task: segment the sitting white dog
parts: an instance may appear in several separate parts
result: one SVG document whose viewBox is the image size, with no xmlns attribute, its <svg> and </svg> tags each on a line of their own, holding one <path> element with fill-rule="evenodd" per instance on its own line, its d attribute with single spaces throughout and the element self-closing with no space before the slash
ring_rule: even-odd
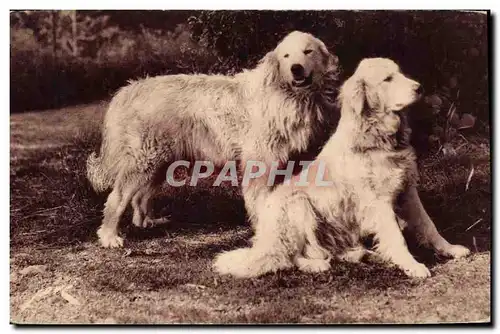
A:
<svg viewBox="0 0 500 334">
<path fill-rule="evenodd" d="M 319 165 L 324 164 L 330 185 L 326 186 L 311 184 L 302 187 L 298 181 L 291 185 L 281 184 L 260 203 L 252 247 L 239 249 L 221 254 L 215 260 L 214 269 L 221 274 L 231 274 L 238 277 L 251 277 L 295 266 L 304 271 L 322 271 L 330 268 L 330 261 L 333 256 L 349 260 L 357 260 L 365 253 L 359 241 L 362 236 L 374 234 L 376 243 L 375 250 L 382 258 L 395 264 L 411 277 L 427 277 L 431 274 L 424 264 L 417 262 L 408 250 L 394 211 L 396 196 L 410 187 L 414 187 L 418 177 L 415 154 L 411 147 L 398 148 L 396 135 L 400 129 L 400 111 L 417 100 L 420 94 L 420 84 L 404 76 L 395 62 L 382 58 L 364 59 L 350 79 L 342 86 L 340 95 L 341 117 L 336 131 L 325 145 L 314 164 L 309 166 L 307 179 L 312 180 Z M 466 256 L 470 251 L 462 246 L 452 245 L 459 255 Z"/>
</svg>

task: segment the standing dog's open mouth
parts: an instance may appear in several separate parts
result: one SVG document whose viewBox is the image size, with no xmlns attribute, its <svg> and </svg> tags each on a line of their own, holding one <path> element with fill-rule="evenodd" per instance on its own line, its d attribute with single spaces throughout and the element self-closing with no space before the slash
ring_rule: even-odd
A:
<svg viewBox="0 0 500 334">
<path fill-rule="evenodd" d="M 304 77 L 301 79 L 295 79 L 292 81 L 292 85 L 295 87 L 306 87 L 311 85 L 313 80 L 313 73 L 311 72 L 308 77 Z"/>
</svg>

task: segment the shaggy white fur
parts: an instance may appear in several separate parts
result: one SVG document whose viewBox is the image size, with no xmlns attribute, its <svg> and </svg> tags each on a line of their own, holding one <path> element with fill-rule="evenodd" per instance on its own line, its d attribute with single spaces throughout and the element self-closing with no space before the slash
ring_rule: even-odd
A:
<svg viewBox="0 0 500 334">
<path fill-rule="evenodd" d="M 133 223 L 138 226 L 147 226 L 157 222 L 152 217 L 150 201 L 164 179 L 166 166 L 177 160 L 208 160 L 219 166 L 229 160 L 255 160 L 262 161 L 269 165 L 274 161 L 287 161 L 291 152 L 304 152 L 322 123 L 325 111 L 335 112 L 333 106 L 337 89 L 337 57 L 329 53 L 323 42 L 309 34 L 296 31 L 286 36 L 275 49 L 267 54 L 255 69 L 245 71 L 234 76 L 212 75 L 171 75 L 155 77 L 133 82 L 119 90 L 112 100 L 104 120 L 103 139 L 99 157 L 94 152 L 87 161 L 87 175 L 96 191 L 113 188 L 105 204 L 103 222 L 98 232 L 100 243 L 105 247 L 121 247 L 124 241 L 118 234 L 118 222 L 130 202 L 134 210 Z M 253 218 L 259 197 L 264 197 L 271 189 L 258 180 L 243 188 L 248 214 Z"/>
<path fill-rule="evenodd" d="M 370 234 L 375 234 L 376 251 L 382 258 L 395 264 L 411 277 L 429 277 L 430 273 L 424 264 L 417 262 L 408 250 L 394 211 L 396 198 L 399 194 L 409 188 L 414 189 L 418 176 L 414 153 L 411 147 L 399 148 L 396 136 L 400 128 L 399 112 L 418 98 L 419 83 L 404 76 L 392 60 L 381 58 L 363 59 L 352 77 L 345 82 L 340 93 L 341 117 L 336 131 L 328 141 L 316 159 L 316 163 L 323 162 L 327 167 L 327 179 L 332 182 L 331 186 L 322 187 L 312 184 L 306 187 L 281 185 L 259 204 L 253 246 L 220 254 L 214 262 L 214 269 L 221 274 L 231 274 L 238 277 L 252 277 L 294 266 L 304 271 L 322 271 L 330 268 L 330 260 L 333 256 L 346 260 L 356 261 L 365 254 L 359 242 L 360 237 Z M 456 251 L 452 256 L 460 257 L 468 254 L 469 250 L 462 246 L 451 245 L 447 249 Z M 415 217 L 422 217 L 425 212 L 419 205 L 418 194 L 414 194 Z"/>
</svg>

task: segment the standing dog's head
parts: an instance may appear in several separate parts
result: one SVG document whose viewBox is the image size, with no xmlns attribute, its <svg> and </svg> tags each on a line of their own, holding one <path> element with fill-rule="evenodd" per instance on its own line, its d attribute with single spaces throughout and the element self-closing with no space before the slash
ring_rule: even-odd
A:
<svg viewBox="0 0 500 334">
<path fill-rule="evenodd" d="M 323 42 L 310 34 L 298 31 L 295 31 L 288 34 L 278 45 L 275 49 L 267 54 L 261 62 L 265 67 L 270 81 L 284 83 L 296 90 L 307 89 L 315 83 L 320 81 L 326 73 L 338 71 L 338 57 L 330 53 Z"/>
<path fill-rule="evenodd" d="M 351 112 L 362 117 L 371 119 L 371 123 L 377 123 L 378 129 L 388 134 L 393 134 L 398 131 L 400 124 L 400 117 L 395 113 L 415 102 L 421 95 L 422 89 L 420 84 L 402 74 L 398 65 L 392 60 L 385 58 L 369 58 L 361 61 L 355 72 L 344 84 L 341 89 L 340 98 L 343 112 Z"/>
</svg>

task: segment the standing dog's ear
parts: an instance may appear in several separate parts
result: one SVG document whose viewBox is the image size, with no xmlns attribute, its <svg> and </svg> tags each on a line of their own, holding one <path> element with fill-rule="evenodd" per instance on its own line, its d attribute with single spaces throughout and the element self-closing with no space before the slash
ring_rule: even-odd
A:
<svg viewBox="0 0 500 334">
<path fill-rule="evenodd" d="M 338 70 L 338 66 L 339 60 L 337 56 L 330 53 L 327 48 L 325 44 L 321 41 L 320 42 L 319 49 L 323 56 L 324 61 L 326 66 L 326 72 L 334 72 Z"/>
<path fill-rule="evenodd" d="M 280 75 L 279 74 L 279 62 L 276 55 L 275 51 L 269 51 L 260 61 L 258 67 L 263 71 L 262 76 L 265 86 L 270 86 L 275 84 L 279 82 Z"/>
<path fill-rule="evenodd" d="M 366 88 L 363 79 L 359 78 L 356 73 L 348 79 L 341 87 L 339 97 L 342 109 L 349 108 L 353 110 L 354 114 L 361 115 L 363 111 L 366 104 Z"/>
</svg>

